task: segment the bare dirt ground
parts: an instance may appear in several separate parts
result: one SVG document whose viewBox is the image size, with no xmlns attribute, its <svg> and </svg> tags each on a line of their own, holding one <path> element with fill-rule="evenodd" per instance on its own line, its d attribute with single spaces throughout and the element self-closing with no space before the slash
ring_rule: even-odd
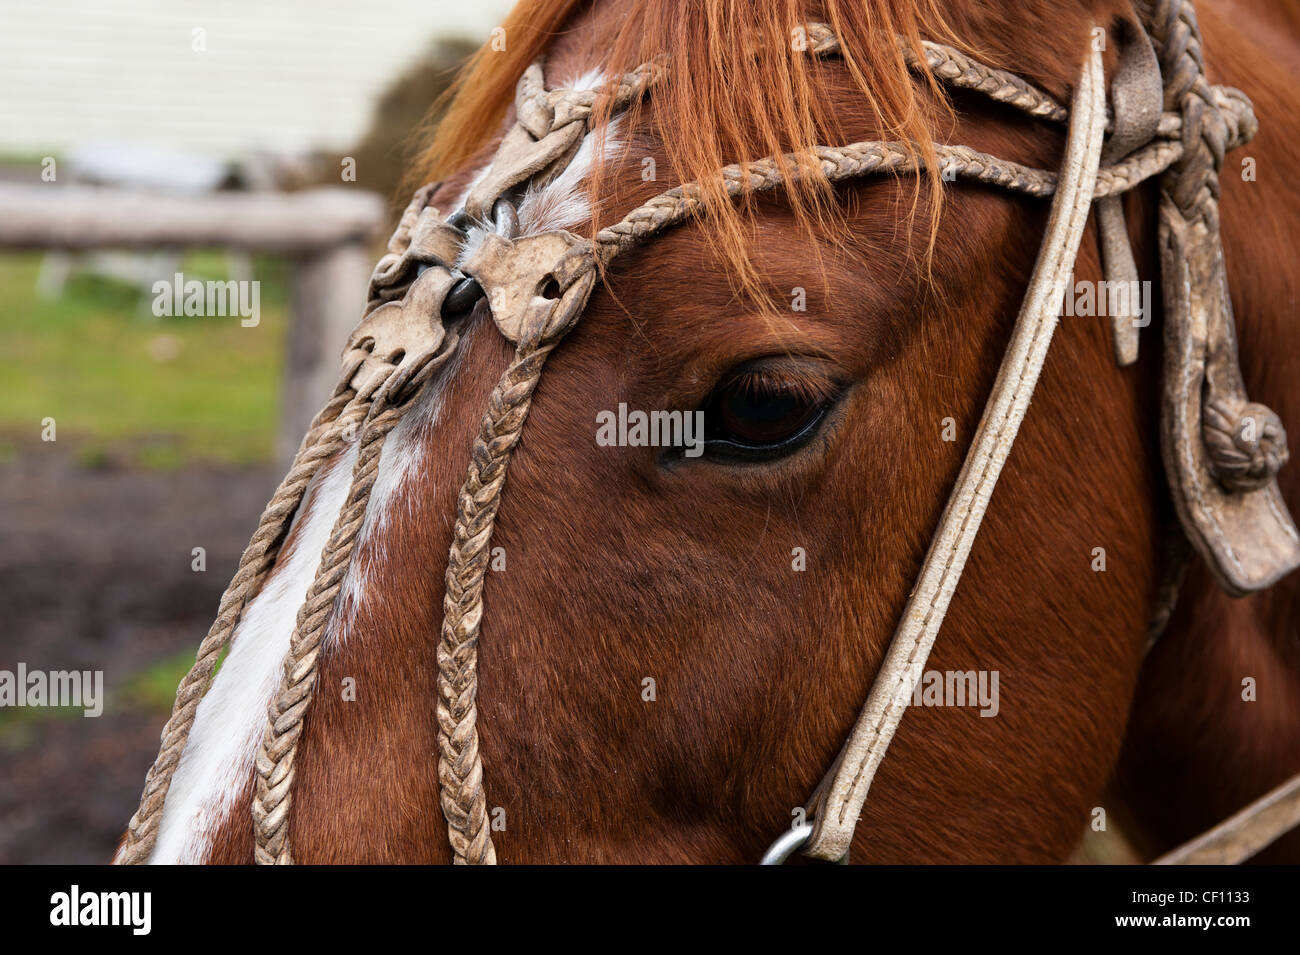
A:
<svg viewBox="0 0 1300 955">
<path fill-rule="evenodd" d="M 0 670 L 14 670 L 20 661 L 30 670 L 102 670 L 106 700 L 103 716 L 92 718 L 45 710 L 0 710 L 0 864 L 107 862 L 138 799 L 168 711 L 155 684 L 170 679 L 165 663 L 195 649 L 208 627 L 221 594 L 276 480 L 270 470 L 191 465 L 171 472 L 129 470 L 99 458 L 88 464 L 72 445 L 63 442 L 24 444 L 0 463 Z M 195 547 L 206 548 L 206 572 L 191 570 Z M 147 698 L 138 691 L 142 680 L 155 688 Z"/>
</svg>

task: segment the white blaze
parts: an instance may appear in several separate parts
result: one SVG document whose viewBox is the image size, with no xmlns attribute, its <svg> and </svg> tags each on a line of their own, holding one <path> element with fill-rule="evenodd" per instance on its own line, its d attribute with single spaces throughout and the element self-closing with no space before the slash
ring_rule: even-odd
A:
<svg viewBox="0 0 1300 955">
<path fill-rule="evenodd" d="M 253 774 L 271 700 L 278 687 L 297 613 L 313 580 L 321 554 L 348 491 L 357 454 L 354 446 L 309 490 L 305 509 L 297 514 L 298 541 L 289 559 L 275 570 L 261 593 L 246 608 L 225 661 L 197 710 L 190 735 L 171 784 L 150 864 L 201 863 L 209 857 L 215 836 Z M 387 439 L 353 562 L 343 582 L 339 615 L 330 625 L 325 640 L 326 650 L 342 642 L 367 590 L 379 584 L 369 576 L 383 555 L 383 532 L 395 501 L 403 499 L 405 482 L 413 475 L 423 475 L 424 438 L 440 419 L 446 382 L 455 372 L 456 356 L 430 385 Z M 588 133 L 569 167 L 543 189 L 527 189 L 518 206 L 522 234 L 575 227 L 590 219 L 591 209 L 583 186 L 596 156 L 596 136 Z M 603 81 L 600 71 L 591 71 L 572 84 L 572 88 L 591 89 Z M 604 154 L 609 158 L 620 149 L 616 121 L 610 124 Z M 481 242 L 482 230 L 472 229 L 467 246 Z M 475 182 L 488 172 L 487 167 L 475 176 Z"/>
</svg>

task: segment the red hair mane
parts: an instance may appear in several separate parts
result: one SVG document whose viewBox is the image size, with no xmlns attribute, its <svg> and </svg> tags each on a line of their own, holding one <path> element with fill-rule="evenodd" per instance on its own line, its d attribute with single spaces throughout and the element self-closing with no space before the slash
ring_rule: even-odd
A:
<svg viewBox="0 0 1300 955">
<path fill-rule="evenodd" d="M 935 120 L 950 118 L 944 91 L 927 74 L 919 85 L 904 58 L 897 36 L 920 55 L 922 38 L 957 42 L 934 0 L 902 0 L 880 5 L 824 0 L 773 0 L 761 4 L 735 0 L 642 0 L 612 22 L 598 22 L 592 49 L 609 51 L 601 63 L 608 74 L 627 71 L 660 55 L 668 59 L 668 79 L 655 88 L 653 109 L 639 104 L 626 119 L 631 128 L 643 129 L 663 145 L 677 182 L 701 181 L 705 190 L 705 215 L 716 235 L 716 249 L 741 287 L 753 294 L 760 286 L 746 252 L 745 218 L 750 204 L 729 199 L 714 173 L 727 164 L 847 141 L 831 99 L 824 94 L 829 66 L 799 47 L 797 31 L 806 22 L 830 23 L 841 43 L 840 61 L 868 110 L 875 113 L 888 136 L 907 144 L 926 160 L 929 209 L 937 215 L 943 189 L 933 149 Z M 512 107 L 516 79 L 588 4 L 574 0 L 523 0 L 504 22 L 505 50 L 481 47 L 450 92 L 451 101 L 413 175 L 421 182 L 449 177 L 493 138 Z M 807 164 L 786 194 L 801 228 L 835 238 L 845 218 L 834 210 L 833 190 L 815 165 Z M 589 185 L 592 208 L 598 208 L 611 179 L 598 164 Z M 597 111 L 596 126 L 609 121 L 608 103 Z"/>
</svg>

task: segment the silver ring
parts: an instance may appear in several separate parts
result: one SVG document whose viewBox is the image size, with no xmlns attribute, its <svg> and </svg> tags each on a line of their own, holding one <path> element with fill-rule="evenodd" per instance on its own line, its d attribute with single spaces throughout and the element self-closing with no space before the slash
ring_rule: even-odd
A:
<svg viewBox="0 0 1300 955">
<path fill-rule="evenodd" d="M 810 840 L 812 833 L 812 826 L 805 823 L 787 830 L 771 844 L 759 862 L 760 865 L 769 866 L 781 865 L 797 850 L 803 847 Z"/>
</svg>

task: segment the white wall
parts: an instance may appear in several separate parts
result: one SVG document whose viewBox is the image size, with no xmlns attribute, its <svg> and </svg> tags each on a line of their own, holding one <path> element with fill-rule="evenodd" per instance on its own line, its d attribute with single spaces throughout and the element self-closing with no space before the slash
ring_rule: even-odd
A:
<svg viewBox="0 0 1300 955">
<path fill-rule="evenodd" d="M 512 0 L 0 0 L 0 155 L 44 155 L 86 142 L 125 141 L 231 157 L 253 149 L 298 150 L 346 148 L 364 132 L 378 94 L 439 35 L 460 35 L 482 43 L 512 5 Z M 205 30 L 206 53 L 193 50 L 193 30 Z"/>
</svg>

